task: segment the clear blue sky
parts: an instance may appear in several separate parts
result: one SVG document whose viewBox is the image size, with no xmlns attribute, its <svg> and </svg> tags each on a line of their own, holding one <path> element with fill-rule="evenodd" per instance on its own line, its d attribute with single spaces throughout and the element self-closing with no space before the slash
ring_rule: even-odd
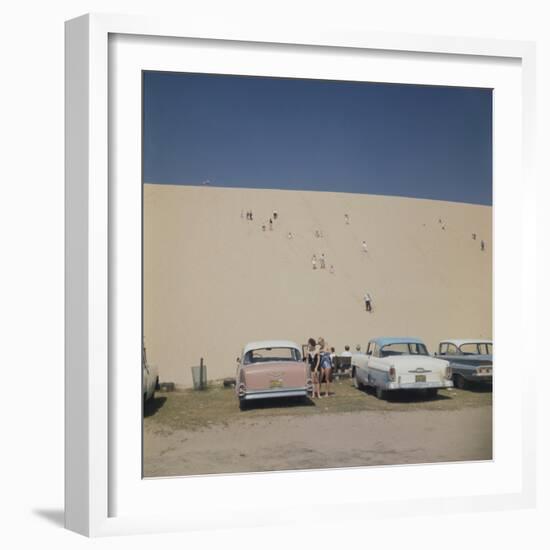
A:
<svg viewBox="0 0 550 550">
<path fill-rule="evenodd" d="M 177 73 L 143 72 L 143 177 L 147 183 L 196 185 L 208 180 L 212 186 L 231 187 L 293 189 L 394 195 L 492 205 L 492 93 L 491 89 L 426 86 Z"/>
</svg>

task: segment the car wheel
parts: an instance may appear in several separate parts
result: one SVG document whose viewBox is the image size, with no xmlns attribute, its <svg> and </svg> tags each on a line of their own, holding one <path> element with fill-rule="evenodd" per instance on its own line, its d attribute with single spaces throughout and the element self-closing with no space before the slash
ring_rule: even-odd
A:
<svg viewBox="0 0 550 550">
<path fill-rule="evenodd" d="M 379 399 L 384 399 L 386 396 L 386 392 L 379 386 L 377 386 L 376 389 L 376 397 Z"/>
<path fill-rule="evenodd" d="M 248 403 L 243 399 L 239 399 L 239 407 L 241 411 L 245 411 L 247 409 L 248 405 Z"/>
<path fill-rule="evenodd" d="M 456 374 L 454 375 L 453 376 L 453 382 L 455 386 L 456 387 L 460 389 L 465 389 L 467 386 L 467 382 L 464 378 L 463 376 Z"/>
</svg>

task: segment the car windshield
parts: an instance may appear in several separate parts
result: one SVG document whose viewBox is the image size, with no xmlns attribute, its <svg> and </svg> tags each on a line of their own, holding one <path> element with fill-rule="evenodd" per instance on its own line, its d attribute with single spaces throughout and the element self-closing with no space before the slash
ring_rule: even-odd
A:
<svg viewBox="0 0 550 550">
<path fill-rule="evenodd" d="M 424 344 L 418 343 L 411 343 L 405 342 L 403 343 L 399 343 L 389 344 L 382 347 L 380 351 L 380 357 L 385 357 L 399 355 L 428 355 L 427 349 Z"/>
<path fill-rule="evenodd" d="M 260 348 L 248 351 L 244 357 L 244 365 L 250 364 L 277 361 L 301 361 L 301 356 L 298 349 L 286 347 L 268 347 L 264 348 Z"/>
</svg>

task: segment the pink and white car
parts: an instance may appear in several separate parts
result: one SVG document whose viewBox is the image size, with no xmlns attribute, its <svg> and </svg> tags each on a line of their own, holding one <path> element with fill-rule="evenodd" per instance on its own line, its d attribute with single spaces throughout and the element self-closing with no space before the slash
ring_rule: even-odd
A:
<svg viewBox="0 0 550 550">
<path fill-rule="evenodd" d="M 295 342 L 284 340 L 268 340 L 249 343 L 244 347 L 240 358 L 237 357 L 236 392 L 241 410 L 245 409 L 250 402 L 263 399 L 286 397 L 301 397 L 306 398 L 312 392 L 312 381 L 309 365 L 302 360 L 300 348 Z"/>
</svg>

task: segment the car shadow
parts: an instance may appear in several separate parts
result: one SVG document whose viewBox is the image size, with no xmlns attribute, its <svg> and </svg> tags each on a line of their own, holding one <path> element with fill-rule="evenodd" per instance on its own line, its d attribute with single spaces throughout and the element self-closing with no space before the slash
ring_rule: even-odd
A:
<svg viewBox="0 0 550 550">
<path fill-rule="evenodd" d="M 286 397 L 288 398 L 274 398 L 257 400 L 247 402 L 247 409 L 252 410 L 260 410 L 279 408 L 287 408 L 289 409 L 299 407 L 313 407 L 317 405 L 312 399 L 308 397 L 304 399 L 303 397 L 293 398 Z"/>
<path fill-rule="evenodd" d="M 452 396 L 445 395 L 441 390 L 435 395 L 431 396 L 426 392 L 419 390 L 414 391 L 400 390 L 386 392 L 385 399 L 390 402 L 401 403 L 407 403 L 424 402 L 428 401 L 433 402 L 450 400 Z"/>
<path fill-rule="evenodd" d="M 152 416 L 160 410 L 168 399 L 165 397 L 154 397 L 145 402 L 143 412 L 144 418 Z"/>
<path fill-rule="evenodd" d="M 431 401 L 429 402 L 445 401 L 451 399 L 451 396 L 446 395 L 440 391 L 434 396 L 429 395 L 427 392 L 420 390 L 395 390 L 391 391 L 387 391 L 384 396 L 383 400 L 385 401 L 399 403 L 413 403 Z M 376 393 L 375 388 L 370 386 L 365 386 L 362 388 L 357 388 L 357 391 L 376 397 Z"/>
<path fill-rule="evenodd" d="M 471 382 L 465 389 L 464 387 L 464 391 L 470 391 L 476 393 L 490 393 L 494 390 L 492 384 L 473 383 Z"/>
</svg>

